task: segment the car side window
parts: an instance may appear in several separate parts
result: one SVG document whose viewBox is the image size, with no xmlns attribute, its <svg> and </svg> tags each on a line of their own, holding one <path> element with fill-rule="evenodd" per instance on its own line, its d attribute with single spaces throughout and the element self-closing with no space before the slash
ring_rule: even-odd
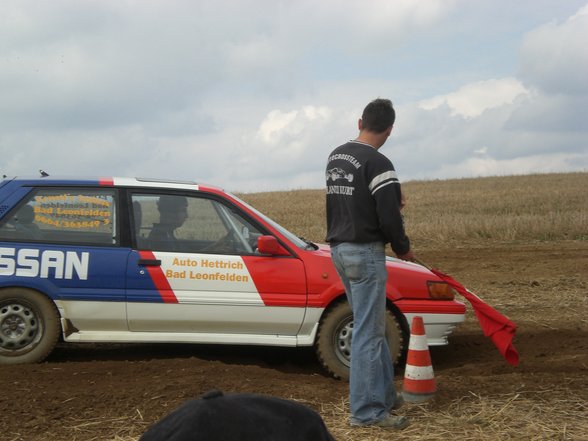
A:
<svg viewBox="0 0 588 441">
<path fill-rule="evenodd" d="M 138 249 L 158 251 L 236 255 L 241 254 L 251 254 L 255 252 L 257 237 L 262 234 L 233 209 L 215 200 L 209 198 L 167 194 L 150 194 L 139 193 L 131 195 L 134 233 Z"/>
<path fill-rule="evenodd" d="M 50 188 L 41 188 L 36 191 L 22 204 L 11 213 L 0 225 L 0 238 L 10 240 L 39 241 L 49 243 L 59 243 L 91 245 L 110 245 L 117 244 L 118 240 L 115 228 L 116 207 L 114 190 L 110 189 Z"/>
</svg>

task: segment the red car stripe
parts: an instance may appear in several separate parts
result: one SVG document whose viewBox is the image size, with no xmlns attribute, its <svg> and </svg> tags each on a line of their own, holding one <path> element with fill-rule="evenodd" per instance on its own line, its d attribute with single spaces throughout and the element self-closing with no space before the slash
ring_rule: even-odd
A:
<svg viewBox="0 0 588 441">
<path fill-rule="evenodd" d="M 161 297 L 164 303 L 179 303 L 171 287 L 160 266 L 147 266 L 147 269 L 153 282 Z M 149 251 L 139 251 L 141 259 L 145 259 L 152 260 L 156 259 L 155 255 Z"/>
<path fill-rule="evenodd" d="M 113 186 L 114 184 L 114 179 L 112 178 L 100 178 L 99 181 L 99 185 L 104 186 Z"/>
</svg>

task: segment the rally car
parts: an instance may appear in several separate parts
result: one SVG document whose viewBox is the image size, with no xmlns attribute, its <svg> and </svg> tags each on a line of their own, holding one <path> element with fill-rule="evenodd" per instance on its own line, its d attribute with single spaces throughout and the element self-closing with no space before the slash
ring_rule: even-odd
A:
<svg viewBox="0 0 588 441">
<path fill-rule="evenodd" d="M 291 346 L 314 346 L 323 367 L 335 377 L 348 379 L 353 320 L 343 287 L 331 261 L 329 247 L 301 239 L 232 194 L 216 187 L 189 182 L 162 181 L 127 178 L 83 179 L 45 177 L 39 178 L 8 178 L 0 182 L 0 364 L 40 362 L 50 354 L 57 342 L 175 342 Z M 429 270 L 418 264 L 387 258 L 389 276 L 387 286 L 388 311 L 387 336 L 395 362 L 400 360 L 407 349 L 412 316 L 423 317 L 429 345 L 447 345 L 447 337 L 465 317 L 465 305 L 455 300 L 453 290 Z"/>
</svg>

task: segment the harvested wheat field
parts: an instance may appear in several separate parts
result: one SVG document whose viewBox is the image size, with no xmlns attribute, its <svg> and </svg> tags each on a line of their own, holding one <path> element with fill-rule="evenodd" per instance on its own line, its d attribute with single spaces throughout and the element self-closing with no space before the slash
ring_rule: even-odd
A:
<svg viewBox="0 0 588 441">
<path fill-rule="evenodd" d="M 588 172 L 443 181 L 408 182 L 403 186 L 409 202 L 405 213 L 407 229 L 419 259 L 451 275 L 519 325 L 514 343 L 520 355 L 519 367 L 509 366 L 482 332 L 470 307 L 466 321 L 451 337 L 449 346 L 430 349 L 437 387 L 437 394 L 423 405 L 407 405 L 402 411 L 411 418 L 411 426 L 399 433 L 376 428 L 352 430 L 348 425 L 347 384 L 324 375 L 311 349 L 177 345 L 82 345 L 58 347 L 47 361 L 38 365 L 0 366 L 0 440 L 103 440 L 136 441 L 148 426 L 186 400 L 215 388 L 230 392 L 250 392 L 273 395 L 302 402 L 318 411 L 337 440 L 367 441 L 386 440 L 588 440 Z M 241 195 L 244 199 L 297 234 L 321 242 L 324 236 L 324 202 L 322 189 Z M 396 384 L 401 388 L 403 377 L 399 369 Z"/>
</svg>

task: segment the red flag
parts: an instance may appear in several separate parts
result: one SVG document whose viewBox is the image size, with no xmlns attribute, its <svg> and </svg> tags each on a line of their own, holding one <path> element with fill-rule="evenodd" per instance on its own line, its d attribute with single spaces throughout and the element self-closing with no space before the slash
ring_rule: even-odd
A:
<svg viewBox="0 0 588 441">
<path fill-rule="evenodd" d="M 462 295 L 470 302 L 479 321 L 481 327 L 486 337 L 490 337 L 499 351 L 510 365 L 517 366 L 519 362 L 519 355 L 516 349 L 512 343 L 513 338 L 516 332 L 516 324 L 486 303 L 477 296 L 469 291 L 462 285 L 449 276 L 435 269 L 431 269 L 432 272 L 445 281 Z"/>
</svg>

